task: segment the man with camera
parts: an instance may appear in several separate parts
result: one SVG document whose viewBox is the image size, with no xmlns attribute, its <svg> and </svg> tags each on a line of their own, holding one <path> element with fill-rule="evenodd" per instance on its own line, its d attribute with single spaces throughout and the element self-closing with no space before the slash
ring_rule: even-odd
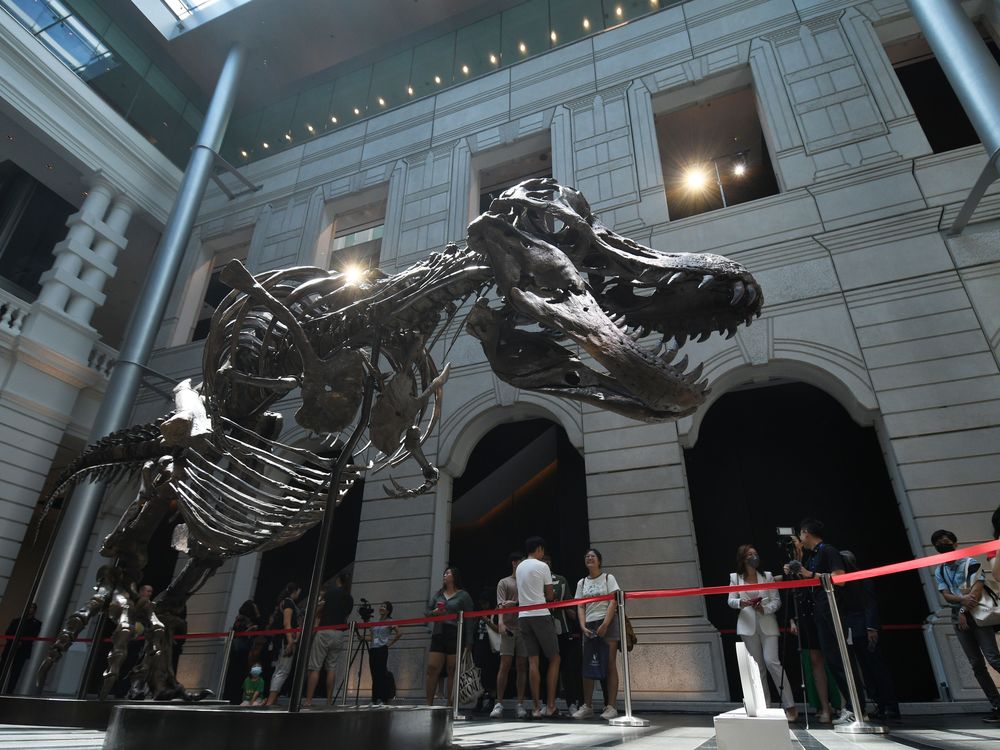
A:
<svg viewBox="0 0 1000 750">
<path fill-rule="evenodd" d="M 318 683 L 320 670 L 326 668 L 326 700 L 328 706 L 333 702 L 335 679 L 335 669 L 341 651 L 345 633 L 345 629 L 321 629 L 316 632 L 309 657 L 306 693 L 304 705 L 310 707 Z M 322 605 L 319 609 L 319 626 L 345 625 L 354 605 L 353 598 L 349 592 L 350 580 L 346 574 L 341 573 L 336 576 L 332 584 L 324 590 Z"/>
<path fill-rule="evenodd" d="M 838 646 L 832 612 L 827 594 L 820 585 L 812 589 L 815 618 L 822 653 L 834 677 L 845 703 L 845 707 L 834 724 L 852 723 L 855 719 L 854 711 L 858 710 L 863 716 L 865 699 L 863 692 L 863 684 L 859 678 L 859 672 L 852 659 L 851 667 L 859 696 L 860 707 L 850 707 L 850 694 L 847 683 L 845 668 Z M 804 519 L 799 526 L 799 539 L 804 549 L 810 553 L 801 564 L 798 560 L 789 561 L 784 568 L 786 575 L 798 575 L 804 579 L 818 579 L 823 574 L 839 575 L 845 573 L 845 566 L 839 550 L 823 540 L 824 524 L 816 519 Z M 842 594 L 838 590 L 838 608 Z"/>
</svg>

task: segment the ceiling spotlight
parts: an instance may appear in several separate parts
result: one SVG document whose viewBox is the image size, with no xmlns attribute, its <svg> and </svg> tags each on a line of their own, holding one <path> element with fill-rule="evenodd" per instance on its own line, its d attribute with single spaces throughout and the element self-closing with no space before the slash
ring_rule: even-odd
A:
<svg viewBox="0 0 1000 750">
<path fill-rule="evenodd" d="M 520 41 L 518 46 L 519 50 L 522 54 L 526 54 L 527 52 L 527 48 L 526 44 L 522 41 L 521 43 Z"/>
<path fill-rule="evenodd" d="M 438 75 L 434 75 L 434 83 L 440 85 L 442 81 L 441 77 Z"/>
<path fill-rule="evenodd" d="M 735 176 L 741 177 L 745 175 L 747 170 L 746 162 L 738 162 L 734 165 L 733 172 Z"/>
<path fill-rule="evenodd" d="M 315 132 L 315 131 L 314 127 L 310 124 L 306 124 L 307 131 L 311 134 Z"/>
<path fill-rule="evenodd" d="M 338 123 L 338 118 L 335 116 L 331 116 L 331 123 L 335 124 Z"/>
<path fill-rule="evenodd" d="M 615 15 L 620 18 L 623 16 L 623 9 L 620 5 L 615 7 Z"/>
<path fill-rule="evenodd" d="M 269 149 L 270 148 L 269 143 L 265 141 L 265 142 L 262 143 L 262 147 L 265 149 Z"/>
<path fill-rule="evenodd" d="M 585 30 L 589 30 L 591 27 L 591 23 L 587 17 L 583 17 L 582 25 Z"/>
<path fill-rule="evenodd" d="M 286 133 L 284 136 L 285 140 L 289 142 L 291 142 L 292 138 L 291 133 Z"/>
<path fill-rule="evenodd" d="M 81 196 L 85 198 L 89 196 L 89 191 L 83 191 L 81 194 Z"/>
<path fill-rule="evenodd" d="M 557 34 L 555 30 L 550 31 L 550 38 L 552 42 L 553 43 L 557 43 Z"/>
<path fill-rule="evenodd" d="M 45 166 L 48 171 L 54 171 L 55 167 L 52 163 L 46 163 Z"/>
<path fill-rule="evenodd" d="M 467 64 L 463 64 L 461 68 L 462 73 L 465 75 L 469 75 L 470 71 L 470 70 Z"/>
<path fill-rule="evenodd" d="M 247 150 L 243 149 L 245 150 L 241 150 L 240 153 L 243 158 L 248 158 L 248 154 Z"/>
<path fill-rule="evenodd" d="M 708 183 L 708 175 L 706 169 L 700 167 L 691 167 L 686 170 L 684 174 L 684 183 L 687 188 L 692 191 L 697 191 L 704 190 Z"/>
<path fill-rule="evenodd" d="M 357 116 L 361 115 L 360 114 L 360 110 L 358 107 L 354 107 L 353 109 L 353 113 Z"/>
<path fill-rule="evenodd" d="M 9 142 L 13 142 L 16 141 L 16 136 L 13 134 L 7 134 L 6 137 Z"/>
<path fill-rule="evenodd" d="M 408 95 L 413 96 L 414 94 L 414 90 L 411 84 L 407 86 L 407 91 Z"/>
<path fill-rule="evenodd" d="M 383 107 L 387 105 L 383 97 L 378 97 L 377 100 L 379 105 Z"/>
<path fill-rule="evenodd" d="M 498 59 L 496 55 L 492 53 L 489 56 L 489 60 L 491 64 L 495 65 L 498 63 Z"/>
</svg>

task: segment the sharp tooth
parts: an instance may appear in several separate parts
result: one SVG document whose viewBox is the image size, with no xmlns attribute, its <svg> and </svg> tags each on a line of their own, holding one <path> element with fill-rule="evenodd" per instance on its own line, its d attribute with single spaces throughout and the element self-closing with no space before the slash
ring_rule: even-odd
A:
<svg viewBox="0 0 1000 750">
<path fill-rule="evenodd" d="M 679 373 L 683 373 L 686 368 L 688 364 L 688 355 L 686 355 L 675 365 L 673 365 L 673 369 L 674 369 Z"/>
<path fill-rule="evenodd" d="M 761 317 L 761 312 L 763 312 L 759 309 L 758 309 L 755 314 L 756 319 Z"/>
<path fill-rule="evenodd" d="M 748 327 L 752 324 L 753 320 L 753 316 L 747 316 L 744 321 L 745 325 Z"/>
<path fill-rule="evenodd" d="M 678 351 L 674 350 L 667 349 L 659 358 L 660 362 L 666 365 L 668 365 L 672 362 L 676 355 Z"/>
<path fill-rule="evenodd" d="M 703 276 L 703 277 L 697 288 L 700 290 L 701 289 L 710 284 L 714 281 L 714 276 L 707 274 Z"/>
<path fill-rule="evenodd" d="M 748 304 L 753 305 L 757 298 L 758 294 L 756 286 L 752 284 L 748 286 L 747 285 L 746 290 L 748 298 Z"/>
<path fill-rule="evenodd" d="M 678 347 L 682 347 L 686 342 L 688 338 L 687 334 L 682 333 L 680 334 L 676 334 L 675 338 L 678 344 Z"/>
<path fill-rule="evenodd" d="M 683 279 L 685 274 L 682 272 L 674 272 L 669 278 L 667 282 L 668 285 L 672 284 Z"/>
<path fill-rule="evenodd" d="M 712 332 L 708 330 L 703 331 L 698 339 L 698 343 L 704 342 L 710 337 Z"/>
<path fill-rule="evenodd" d="M 666 349 L 670 351 L 675 353 L 681 347 L 677 341 L 676 337 L 672 336 L 669 339 L 665 338 L 662 341 L 662 346 Z"/>
<path fill-rule="evenodd" d="M 626 318 L 623 314 L 612 321 L 616 326 L 621 327 L 626 322 Z"/>
<path fill-rule="evenodd" d="M 733 287 L 733 295 L 730 302 L 732 306 L 736 305 L 744 295 L 746 288 L 742 281 L 737 281 Z"/>
<path fill-rule="evenodd" d="M 644 337 L 648 336 L 650 333 L 650 329 L 647 325 L 642 325 L 641 328 L 641 336 Z"/>
<path fill-rule="evenodd" d="M 632 340 L 636 341 L 641 338 L 641 330 L 638 328 L 628 334 Z"/>
<path fill-rule="evenodd" d="M 727 329 L 726 340 L 733 338 L 737 334 L 737 330 L 736 326 L 733 326 Z"/>
<path fill-rule="evenodd" d="M 689 381 L 693 383 L 698 380 L 702 373 L 703 369 L 703 363 L 699 363 L 697 367 L 693 370 L 686 376 Z"/>
</svg>

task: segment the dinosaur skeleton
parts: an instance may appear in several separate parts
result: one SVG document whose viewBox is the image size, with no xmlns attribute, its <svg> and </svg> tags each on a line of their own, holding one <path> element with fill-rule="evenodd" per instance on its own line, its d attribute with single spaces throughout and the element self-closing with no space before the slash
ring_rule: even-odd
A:
<svg viewBox="0 0 1000 750">
<path fill-rule="evenodd" d="M 106 610 L 115 624 L 101 697 L 114 685 L 129 641 L 140 623 L 147 637 L 142 661 L 130 676 L 133 697 L 148 688 L 155 699 L 201 697 L 184 690 L 171 670 L 172 635 L 182 629 L 184 603 L 228 557 L 275 548 L 297 538 L 322 519 L 328 496 L 341 500 L 360 475 L 378 473 L 414 458 L 425 480 L 419 487 L 385 486 L 391 496 L 412 496 L 432 489 L 439 474 L 420 448 L 439 420 L 448 367 L 439 369 L 430 352 L 449 328 L 454 338 L 463 330 L 457 314 L 468 307 L 463 327 L 479 341 L 496 376 L 517 387 L 580 401 L 642 421 L 668 421 L 690 414 L 703 402 L 707 388 L 700 365 L 687 372 L 688 357 L 673 361 L 688 337 L 703 341 L 715 331 L 730 336 L 761 313 L 762 290 L 743 266 L 715 254 L 661 253 L 620 236 L 598 222 L 582 194 L 548 179 L 531 179 L 507 190 L 469 226 L 466 249 L 451 245 L 393 276 L 370 270 L 359 281 L 337 271 L 300 267 L 252 275 L 236 260 L 225 267 L 221 279 L 234 289 L 217 308 L 204 351 L 202 384 L 181 383 L 175 390 L 175 410 L 167 419 L 115 433 L 92 446 L 68 468 L 48 503 L 85 477 L 116 481 L 129 472 L 141 474 L 140 491 L 100 550 L 116 564 L 102 567 L 93 597 L 66 622 L 39 673 L 39 682 L 95 614 Z M 175 507 L 181 518 L 173 545 L 191 557 L 185 568 L 154 603 L 138 598 L 138 588 L 151 534 Z M 270 408 L 297 390 L 301 401 L 294 420 L 321 440 L 325 449 L 312 451 L 279 442 L 282 417 Z M 347 463 L 344 472 L 333 471 L 342 448 L 362 438 L 350 457 L 372 456 L 366 463 Z M 367 387 L 376 393 L 368 421 L 357 417 Z M 492 306 L 484 295 L 494 285 L 500 301 Z M 649 348 L 641 340 L 656 333 L 660 341 Z M 378 351 L 388 370 L 369 357 Z"/>
</svg>

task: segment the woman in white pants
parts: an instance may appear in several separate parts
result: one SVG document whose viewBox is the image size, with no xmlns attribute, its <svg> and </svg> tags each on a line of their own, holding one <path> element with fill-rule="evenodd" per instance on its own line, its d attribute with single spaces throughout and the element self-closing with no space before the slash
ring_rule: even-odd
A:
<svg viewBox="0 0 1000 750">
<path fill-rule="evenodd" d="M 742 639 L 749 653 L 759 667 L 762 684 L 767 691 L 765 667 L 780 690 L 782 705 L 789 721 L 797 720 L 797 711 L 788 681 L 779 659 L 779 627 L 774 613 L 781 607 L 779 592 L 773 588 L 759 591 L 731 592 L 728 597 L 728 606 L 738 610 L 737 633 Z M 774 581 L 771 572 L 758 572 L 760 558 L 753 545 L 741 545 L 737 550 L 737 571 L 730 575 L 730 585 L 749 585 Z"/>
</svg>

